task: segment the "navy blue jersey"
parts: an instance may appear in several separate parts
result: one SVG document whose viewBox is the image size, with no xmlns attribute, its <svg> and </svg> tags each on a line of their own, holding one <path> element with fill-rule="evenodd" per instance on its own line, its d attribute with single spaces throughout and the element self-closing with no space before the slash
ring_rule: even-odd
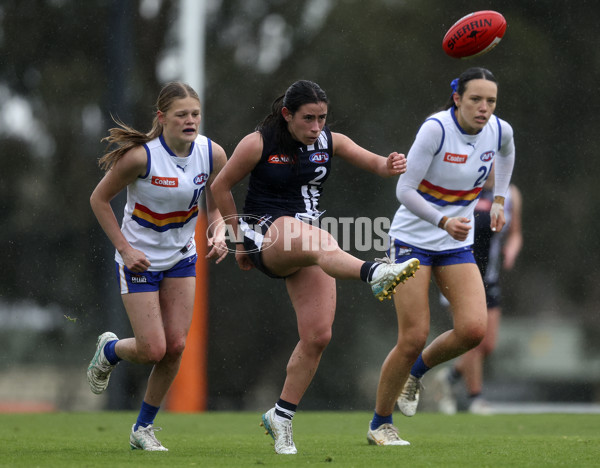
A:
<svg viewBox="0 0 600 468">
<path fill-rule="evenodd" d="M 502 265 L 502 249 L 504 238 L 510 227 L 512 215 L 512 202 L 509 189 L 505 202 L 505 219 L 506 223 L 501 232 L 493 232 L 490 227 L 491 217 L 490 212 L 494 198 L 494 191 L 484 188 L 481 192 L 480 197 L 474 211 L 475 219 L 475 232 L 473 248 L 473 252 L 484 281 L 486 295 L 487 307 L 500 307 L 501 297 L 500 276 Z"/>
<path fill-rule="evenodd" d="M 324 182 L 329 176 L 333 154 L 332 136 L 330 130 L 325 126 L 316 142 L 312 145 L 299 147 L 297 161 L 293 162 L 291 156 L 279 154 L 274 137 L 263 135 L 263 151 L 260 160 L 250 175 L 248 190 L 243 213 L 261 216 L 267 214 L 272 215 L 274 219 L 281 216 L 292 216 L 302 219 L 310 220 L 318 218 L 322 213 L 319 207 L 319 201 Z"/>
<path fill-rule="evenodd" d="M 475 226 L 475 234 L 473 247 L 473 251 L 478 265 L 484 279 L 487 269 L 490 253 L 490 249 L 492 237 L 495 233 L 491 230 L 490 225 L 491 219 L 490 212 L 494 197 L 493 191 L 484 188 L 480 193 L 480 197 L 474 211 Z"/>
</svg>

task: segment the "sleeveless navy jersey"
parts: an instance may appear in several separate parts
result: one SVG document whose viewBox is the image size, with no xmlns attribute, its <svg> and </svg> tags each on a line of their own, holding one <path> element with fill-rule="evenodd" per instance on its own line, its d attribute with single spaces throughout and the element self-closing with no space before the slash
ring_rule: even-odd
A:
<svg viewBox="0 0 600 468">
<path fill-rule="evenodd" d="M 333 154 L 332 136 L 330 130 L 325 126 L 316 142 L 312 145 L 299 147 L 296 163 L 287 155 L 279 154 L 273 135 L 263 135 L 263 151 L 260 160 L 250 175 L 248 190 L 243 213 L 260 216 L 271 215 L 271 221 L 281 216 L 292 216 L 301 219 L 310 220 L 318 218 L 322 213 L 319 208 L 319 201 L 324 182 L 329 176 Z"/>
<path fill-rule="evenodd" d="M 474 256 L 481 272 L 485 285 L 498 283 L 501 270 L 502 262 L 502 249 L 504 238 L 510 227 L 512 216 L 512 201 L 510 195 L 510 188 L 505 199 L 505 225 L 501 232 L 493 232 L 490 227 L 491 217 L 490 212 L 494 198 L 494 191 L 484 188 L 481 192 L 480 197 L 474 211 L 474 227 L 475 231 L 473 249 Z"/>
<path fill-rule="evenodd" d="M 489 258 L 491 239 L 494 234 L 490 228 L 490 224 L 491 220 L 490 211 L 494 196 L 493 191 L 485 189 L 480 192 L 480 198 L 475 208 L 474 215 L 474 224 L 475 234 L 473 247 L 473 251 L 475 258 L 483 277 L 485 277 Z"/>
</svg>

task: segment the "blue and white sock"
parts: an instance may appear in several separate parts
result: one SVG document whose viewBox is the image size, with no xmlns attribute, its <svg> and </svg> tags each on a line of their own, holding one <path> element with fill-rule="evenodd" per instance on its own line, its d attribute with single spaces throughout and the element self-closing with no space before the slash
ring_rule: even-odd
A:
<svg viewBox="0 0 600 468">
<path fill-rule="evenodd" d="M 298 406 L 288 402 L 281 399 L 279 399 L 275 406 L 275 419 L 282 421 L 291 421 L 295 414 L 297 407 Z"/>
<path fill-rule="evenodd" d="M 374 272 L 381 264 L 377 262 L 365 261 L 361 267 L 360 273 L 360 277 L 362 281 L 367 282 L 371 281 Z"/>
</svg>

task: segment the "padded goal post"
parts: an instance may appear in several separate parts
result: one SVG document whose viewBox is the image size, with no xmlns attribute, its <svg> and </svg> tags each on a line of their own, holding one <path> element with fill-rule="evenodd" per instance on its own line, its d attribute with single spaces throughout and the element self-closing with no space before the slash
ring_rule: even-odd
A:
<svg viewBox="0 0 600 468">
<path fill-rule="evenodd" d="M 193 317 L 179 371 L 167 395 L 164 406 L 166 410 L 174 412 L 189 413 L 202 412 L 206 410 L 208 395 L 207 368 L 209 304 L 208 295 L 208 273 L 209 267 L 208 262 L 205 258 L 208 252 L 206 235 L 207 225 L 207 218 L 204 210 L 200 210 L 196 228 L 195 237 L 198 259 L 196 266 L 196 286 Z"/>
</svg>

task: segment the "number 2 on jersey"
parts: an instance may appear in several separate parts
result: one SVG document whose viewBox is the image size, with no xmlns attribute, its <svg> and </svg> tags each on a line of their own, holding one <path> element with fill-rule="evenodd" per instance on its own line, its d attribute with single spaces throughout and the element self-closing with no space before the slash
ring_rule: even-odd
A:
<svg viewBox="0 0 600 468">
<path fill-rule="evenodd" d="M 480 172 L 481 174 L 477 179 L 474 185 L 474 188 L 478 186 L 486 180 L 489 175 L 489 171 L 487 167 L 485 166 L 481 166 L 478 170 L 479 174 Z M 490 168 L 491 170 L 491 165 Z"/>
<path fill-rule="evenodd" d="M 307 183 L 310 185 L 320 185 L 321 183 L 321 179 L 322 179 L 326 176 L 327 172 L 327 168 L 322 166 L 318 166 L 315 170 L 316 173 L 320 173 L 319 174 Z"/>
</svg>

